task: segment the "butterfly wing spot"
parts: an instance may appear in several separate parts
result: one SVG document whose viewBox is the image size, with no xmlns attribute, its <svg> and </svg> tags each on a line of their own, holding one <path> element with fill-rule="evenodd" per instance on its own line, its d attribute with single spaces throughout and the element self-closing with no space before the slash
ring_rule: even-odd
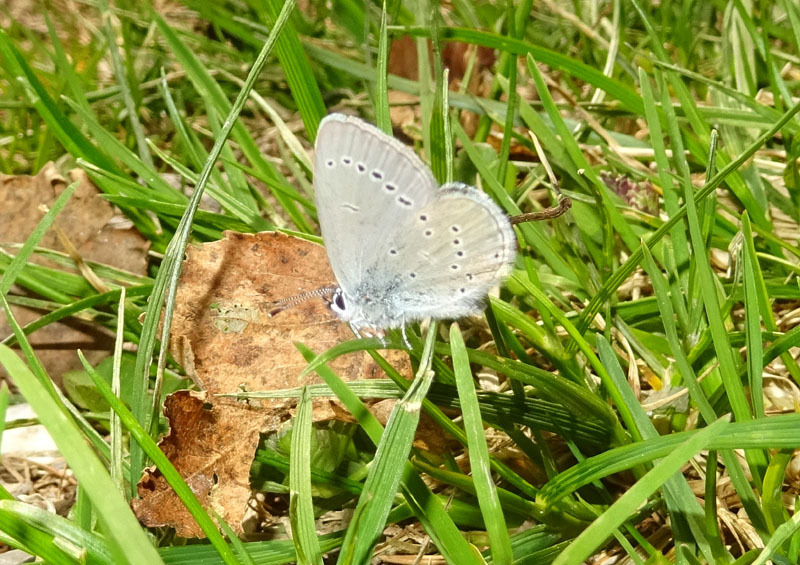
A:
<svg viewBox="0 0 800 565">
<path fill-rule="evenodd" d="M 426 237 L 430 237 L 433 235 L 433 231 L 429 229 L 427 230 L 425 230 L 424 234 Z"/>
<path fill-rule="evenodd" d="M 356 167 L 358 172 L 362 174 L 366 171 L 366 166 L 364 163 L 360 162 L 356 164 Z"/>
<path fill-rule="evenodd" d="M 335 165 L 335 161 L 332 159 L 330 159 L 326 161 L 326 166 L 329 168 L 333 168 Z"/>
<path fill-rule="evenodd" d="M 428 220 L 428 216 L 424 214 L 423 214 L 419 216 L 419 220 L 424 222 Z"/>
<path fill-rule="evenodd" d="M 455 233 L 459 232 L 460 231 L 460 227 L 456 225 L 452 225 L 454 226 L 451 226 L 451 230 Z"/>
<path fill-rule="evenodd" d="M 396 249 L 393 248 L 389 250 L 389 254 L 392 255 L 397 255 L 397 253 L 398 253 Z"/>
<path fill-rule="evenodd" d="M 459 251 L 455 254 L 459 257 L 463 257 L 464 256 L 464 252 L 463 251 Z"/>
<path fill-rule="evenodd" d="M 457 246 L 461 244 L 461 240 L 459 239 L 454 239 L 452 244 Z"/>
<path fill-rule="evenodd" d="M 398 202 L 405 206 L 410 206 L 414 203 L 410 200 L 409 200 L 403 196 L 398 196 L 397 199 Z"/>
<path fill-rule="evenodd" d="M 461 294 L 465 294 L 466 290 L 466 289 L 462 287 L 461 289 L 460 287 L 460 290 Z"/>
<path fill-rule="evenodd" d="M 394 192 L 397 188 L 397 186 L 391 183 L 385 183 L 384 185 L 384 189 L 388 192 Z"/>
<path fill-rule="evenodd" d="M 410 272 L 409 275 L 409 277 L 413 279 L 414 278 L 416 278 L 417 274 L 414 272 Z"/>
<path fill-rule="evenodd" d="M 371 176 L 375 181 L 379 181 L 383 179 L 384 175 L 382 171 L 376 169 L 371 172 Z"/>
<path fill-rule="evenodd" d="M 343 156 L 341 159 L 342 163 L 346 166 L 349 166 L 351 163 L 352 165 L 352 158 L 348 156 Z"/>
<path fill-rule="evenodd" d="M 474 278 L 472 273 L 467 273 L 466 276 L 468 280 L 472 281 L 473 279 Z"/>
<path fill-rule="evenodd" d="M 460 268 L 459 265 L 455 264 L 453 264 L 450 266 L 451 270 L 457 271 L 455 270 L 458 270 Z"/>
</svg>

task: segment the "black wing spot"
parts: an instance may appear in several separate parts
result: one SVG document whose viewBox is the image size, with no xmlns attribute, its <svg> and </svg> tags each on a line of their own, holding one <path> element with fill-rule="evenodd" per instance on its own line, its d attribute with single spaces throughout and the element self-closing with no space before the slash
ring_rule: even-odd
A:
<svg viewBox="0 0 800 565">
<path fill-rule="evenodd" d="M 388 192 L 394 192 L 397 188 L 397 186 L 391 183 L 385 183 L 384 185 L 384 189 Z"/>
<path fill-rule="evenodd" d="M 464 252 L 463 251 L 459 251 L 455 254 L 459 257 L 463 257 L 464 256 Z"/>
<path fill-rule="evenodd" d="M 379 181 L 383 179 L 383 172 L 382 172 L 378 170 L 374 170 L 371 172 L 371 176 L 374 180 Z"/>
<path fill-rule="evenodd" d="M 332 159 L 328 159 L 330 160 L 326 161 L 326 166 L 329 168 L 333 168 L 335 165 L 335 161 Z"/>
<path fill-rule="evenodd" d="M 357 163 L 357 165 L 356 166 L 359 173 L 364 173 L 366 170 L 366 165 L 363 163 Z"/>
<path fill-rule="evenodd" d="M 430 230 L 425 230 L 424 235 L 428 237 L 432 236 L 433 232 L 433 231 L 429 229 Z"/>
<path fill-rule="evenodd" d="M 466 291 L 465 288 L 461 287 L 463 288 L 460 288 L 460 291 L 463 295 Z"/>
<path fill-rule="evenodd" d="M 494 255 L 495 260 L 496 259 L 499 259 L 500 257 L 499 251 L 498 253 L 497 251 Z"/>
<path fill-rule="evenodd" d="M 460 227 L 456 225 L 452 225 L 454 226 L 451 226 L 451 230 L 455 233 L 459 232 L 460 231 Z"/>
<path fill-rule="evenodd" d="M 413 279 L 414 278 L 416 278 L 417 274 L 414 272 L 410 272 L 409 275 L 409 277 Z"/>
<path fill-rule="evenodd" d="M 414 203 L 410 200 L 409 200 L 402 196 L 398 196 L 397 201 L 406 206 L 410 206 Z"/>
<path fill-rule="evenodd" d="M 455 264 L 453 264 L 450 266 L 451 270 L 458 270 L 460 268 L 459 265 Z"/>
<path fill-rule="evenodd" d="M 352 158 L 347 156 L 343 156 L 341 160 L 344 165 L 348 165 L 352 164 Z"/>
<path fill-rule="evenodd" d="M 389 254 L 393 255 L 397 255 L 397 253 L 398 253 L 396 249 L 390 249 L 389 252 Z"/>
<path fill-rule="evenodd" d="M 467 278 L 467 279 L 471 281 L 472 279 L 473 281 L 473 274 L 469 273 L 468 272 L 466 276 Z"/>
<path fill-rule="evenodd" d="M 461 244 L 461 240 L 459 239 L 455 239 L 454 241 L 453 239 L 453 244 L 455 245 L 459 245 Z"/>
<path fill-rule="evenodd" d="M 428 216 L 424 214 L 423 214 L 419 216 L 419 219 L 424 222 L 428 220 Z"/>
</svg>

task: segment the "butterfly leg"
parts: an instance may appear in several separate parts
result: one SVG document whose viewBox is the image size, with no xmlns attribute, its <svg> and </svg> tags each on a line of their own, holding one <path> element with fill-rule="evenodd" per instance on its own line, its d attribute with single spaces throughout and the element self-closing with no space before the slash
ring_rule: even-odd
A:
<svg viewBox="0 0 800 565">
<path fill-rule="evenodd" d="M 406 327 L 404 317 L 401 326 L 401 331 L 404 343 L 408 349 L 412 349 L 412 347 L 408 338 L 406 331 Z"/>
<path fill-rule="evenodd" d="M 356 337 L 360 339 L 362 336 L 360 332 L 359 331 L 358 326 L 352 323 L 350 323 L 351 330 L 352 330 Z"/>
</svg>

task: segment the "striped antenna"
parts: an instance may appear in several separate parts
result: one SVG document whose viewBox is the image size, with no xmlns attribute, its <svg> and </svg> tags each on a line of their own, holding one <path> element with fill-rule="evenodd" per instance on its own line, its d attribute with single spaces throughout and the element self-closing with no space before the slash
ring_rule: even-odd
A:
<svg viewBox="0 0 800 565">
<path fill-rule="evenodd" d="M 275 316 L 279 313 L 292 307 L 311 298 L 321 297 L 333 294 L 338 290 L 338 286 L 326 286 L 314 290 L 305 292 L 294 296 L 274 301 L 272 304 L 275 307 L 268 313 L 269 317 Z"/>
</svg>

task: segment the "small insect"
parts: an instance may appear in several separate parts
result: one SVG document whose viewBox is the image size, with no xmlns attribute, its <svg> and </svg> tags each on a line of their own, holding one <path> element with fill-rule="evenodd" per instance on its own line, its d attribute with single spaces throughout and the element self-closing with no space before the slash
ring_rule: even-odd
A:
<svg viewBox="0 0 800 565">
<path fill-rule="evenodd" d="M 382 335 L 385 329 L 404 328 L 407 324 L 427 318 L 453 319 L 479 313 L 484 309 L 487 293 L 509 272 L 516 254 L 516 239 L 508 217 L 484 192 L 462 183 L 449 183 L 439 187 L 429 167 L 409 148 L 361 119 L 332 113 L 321 122 L 316 141 L 314 170 L 315 198 L 323 240 L 338 286 L 326 290 L 332 292 L 331 307 L 339 318 L 349 323 L 358 336 L 360 332 Z"/>
</svg>

